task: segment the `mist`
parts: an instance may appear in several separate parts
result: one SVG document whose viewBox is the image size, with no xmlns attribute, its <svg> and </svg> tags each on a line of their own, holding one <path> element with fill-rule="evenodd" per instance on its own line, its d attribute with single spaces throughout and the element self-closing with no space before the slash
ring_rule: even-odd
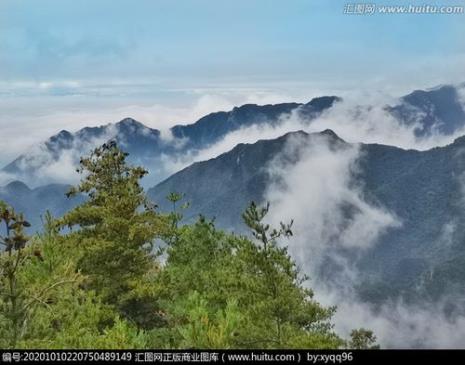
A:
<svg viewBox="0 0 465 365">
<path fill-rule="evenodd" d="M 447 145 L 456 138 L 465 134 L 465 126 L 451 135 L 445 135 L 433 128 L 431 135 L 420 137 L 415 135 L 416 124 L 406 126 L 386 111 L 385 105 L 397 105 L 399 100 L 391 96 L 377 93 L 348 95 L 313 120 L 304 119 L 298 108 L 289 114 L 282 114 L 276 124 L 257 124 L 230 132 L 220 140 L 199 150 L 182 150 L 187 140 L 172 137 L 170 129 L 173 125 L 198 118 L 214 110 L 229 110 L 235 105 L 253 102 L 261 104 L 281 102 L 290 99 L 283 94 L 257 90 L 197 90 L 197 96 L 186 106 L 177 108 L 158 105 L 139 106 L 135 105 L 104 112 L 93 116 L 108 120 L 119 120 L 117 116 L 131 116 L 150 127 L 159 129 L 163 142 L 179 149 L 181 153 L 162 154 L 151 161 L 140 161 L 146 163 L 150 174 L 144 181 L 144 186 L 150 187 L 171 175 L 195 162 L 211 159 L 230 150 L 240 143 L 254 143 L 261 139 L 273 139 L 291 131 L 303 130 L 310 133 L 330 129 L 347 142 L 356 143 L 375 143 L 395 146 L 406 149 L 426 150 L 434 147 Z M 74 173 L 77 161 L 76 155 L 81 156 L 105 141 L 98 139 L 89 142 L 84 146 L 76 146 L 59 156 L 48 156 L 44 146 L 32 143 L 36 135 L 37 128 L 32 128 L 32 132 L 18 139 L 13 139 L 10 134 L 18 133 L 14 128 L 1 137 L 7 151 L 7 155 L 28 151 L 34 160 L 47 161 L 48 165 L 40 171 L 39 176 L 28 177 L 24 175 L 12 176 L 4 173 L 0 175 L 0 185 L 4 184 L 15 179 L 19 179 L 35 186 L 51 182 L 72 183 L 77 181 L 78 175 Z M 75 126 L 84 122 L 96 126 L 95 119 L 90 123 L 89 116 L 78 112 L 67 115 L 57 114 L 43 114 L 43 122 L 37 121 L 37 126 L 43 124 L 47 118 L 47 126 L 56 128 L 65 118 L 68 124 Z M 465 101 L 465 87 L 457 87 L 461 98 Z M 418 110 L 417 120 L 421 120 L 422 114 Z M 10 148 L 8 143 L 15 140 L 15 145 Z"/>
<path fill-rule="evenodd" d="M 357 260 L 368 249 L 376 246 L 378 241 L 388 230 L 402 226 L 402 222 L 394 213 L 379 205 L 373 206 L 364 199 L 362 186 L 356 184 L 354 177 L 358 170 L 358 163 L 363 155 L 358 145 L 335 142 L 323 135 L 315 135 L 310 140 L 299 138 L 291 139 L 285 149 L 267 168 L 272 182 L 265 193 L 265 199 L 272 204 L 267 221 L 274 226 L 279 226 L 279 222 L 294 220 L 293 230 L 294 234 L 290 241 L 282 241 L 288 248 L 303 274 L 309 275 L 310 279 L 306 284 L 314 290 L 316 300 L 327 306 L 337 305 L 337 311 L 334 318 L 335 330 L 348 338 L 352 329 L 363 327 L 374 331 L 380 345 L 384 348 L 453 348 L 465 346 L 465 316 L 446 316 L 445 301 L 439 303 L 407 304 L 400 299 L 375 306 L 360 300 L 355 287 L 363 281 L 364 275 L 357 267 Z M 291 165 L 285 161 L 296 153 L 299 158 L 296 164 Z M 445 237 L 450 234 L 452 227 L 445 227 Z"/>
<path fill-rule="evenodd" d="M 338 309 L 334 318 L 336 330 L 348 336 L 352 329 L 362 327 L 372 329 L 383 347 L 406 348 L 429 347 L 440 348 L 465 346 L 465 317 L 447 317 L 441 302 L 420 307 L 406 304 L 401 301 L 386 303 L 376 309 L 358 299 L 355 287 L 364 275 L 357 270 L 357 259 L 368 249 L 374 247 L 382 236 L 391 229 L 402 226 L 402 221 L 385 207 L 372 205 L 364 198 L 362 186 L 356 184 L 353 177 L 358 171 L 358 163 L 363 156 L 359 143 L 375 143 L 395 146 L 406 149 L 424 150 L 448 144 L 465 133 L 464 127 L 450 135 L 443 135 L 433 128 L 432 133 L 424 137 L 416 137 L 415 130 L 419 125 L 404 125 L 386 111 L 385 105 L 394 105 L 399 101 L 390 97 L 377 95 L 372 99 L 346 98 L 313 120 L 303 118 L 298 109 L 289 114 L 280 115 L 279 123 L 254 125 L 231 132 L 219 141 L 199 150 L 182 150 L 186 140 L 174 138 L 169 131 L 170 123 L 158 124 L 164 143 L 178 146 L 182 153 L 171 155 L 162 154 L 147 167 L 150 173 L 149 183 L 153 184 L 195 162 L 214 158 L 230 150 L 240 143 L 253 143 L 262 139 L 273 139 L 291 131 L 302 130 L 313 134 L 330 128 L 345 142 L 333 142 L 329 136 L 314 136 L 311 143 L 299 137 L 292 139 L 285 149 L 267 168 L 272 182 L 265 193 L 265 199 L 271 202 L 269 221 L 275 225 L 294 218 L 294 237 L 289 244 L 289 251 L 303 271 L 312 278 L 308 284 L 315 291 L 317 300 L 326 305 L 337 305 Z M 29 149 L 31 158 L 24 161 L 25 175 L 13 176 L 4 172 L 0 174 L 0 185 L 15 178 L 38 185 L 53 182 L 75 184 L 80 177 L 75 171 L 79 157 L 88 153 L 93 148 L 116 136 L 119 131 L 110 128 L 105 136 L 73 144 L 71 148 L 55 158 L 39 144 Z M 194 114 L 229 107 L 227 99 L 204 95 L 199 101 Z M 27 175 L 26 167 L 44 163 L 45 165 L 34 178 Z M 444 243 L 449 242 L 455 226 L 453 221 L 444 230 Z M 327 276 L 329 261 L 337 269 L 329 282 Z M 298 163 L 289 166 L 288 155 L 298 155 Z M 461 100 L 465 103 L 465 87 L 459 89 Z M 158 109 L 147 109 L 146 118 Z M 423 116 L 419 112 L 418 121 Z"/>
<path fill-rule="evenodd" d="M 451 135 L 445 135 L 433 128 L 430 135 L 420 137 L 416 136 L 415 131 L 419 126 L 419 122 L 411 125 L 406 125 L 399 121 L 386 110 L 386 105 L 397 105 L 399 100 L 390 96 L 376 94 L 368 98 L 366 96 L 348 97 L 342 101 L 335 104 L 316 118 L 311 120 L 304 119 L 298 109 L 288 114 L 282 114 L 277 124 L 257 124 L 231 132 L 219 141 L 202 149 L 188 151 L 180 155 L 162 156 L 162 163 L 167 173 L 173 173 L 195 162 L 204 161 L 215 157 L 230 150 L 240 143 L 254 143 L 261 139 L 272 139 L 277 138 L 288 132 L 301 130 L 311 133 L 317 133 L 330 128 L 341 138 L 347 142 L 354 143 L 371 143 L 389 145 L 405 149 L 426 150 L 436 147 L 450 144 L 458 137 L 465 135 L 465 125 Z M 413 118 L 420 120 L 424 115 L 418 111 L 418 115 Z M 465 99 L 465 88 L 461 88 L 461 94 Z"/>
<path fill-rule="evenodd" d="M 74 132 L 84 127 L 91 127 L 114 123 L 127 117 L 137 120 L 149 127 L 157 129 L 169 137 L 169 129 L 175 125 L 190 123 L 209 113 L 221 110 L 230 110 L 235 106 L 247 103 L 277 103 L 287 100 L 305 99 L 296 94 L 249 88 L 239 89 L 166 89 L 163 95 L 140 95 L 140 85 L 82 85 L 78 83 L 72 86 L 60 84 L 46 83 L 26 85 L 27 90 L 37 88 L 47 93 L 57 89 L 62 93 L 32 97 L 23 90 L 15 90 L 14 97 L 7 97 L 0 81 L 0 106 L 2 110 L 0 121 L 2 128 L 0 139 L 2 150 L 0 165 L 5 165 L 63 129 Z"/>
<path fill-rule="evenodd" d="M 112 124 L 102 136 L 83 139 L 74 139 L 68 149 L 61 149 L 58 155 L 50 151 L 44 143 L 37 144 L 27 149 L 27 153 L 20 157 L 18 161 L 19 173 L 12 173 L 2 172 L 0 175 L 0 184 L 5 184 L 14 180 L 19 180 L 24 182 L 31 187 L 35 187 L 51 183 L 70 184 L 74 184 L 78 182 L 80 178 L 79 174 L 76 172 L 81 156 L 88 155 L 95 147 L 100 145 L 115 137 L 118 132 L 117 128 Z M 32 167 L 33 173 L 30 172 Z"/>
</svg>

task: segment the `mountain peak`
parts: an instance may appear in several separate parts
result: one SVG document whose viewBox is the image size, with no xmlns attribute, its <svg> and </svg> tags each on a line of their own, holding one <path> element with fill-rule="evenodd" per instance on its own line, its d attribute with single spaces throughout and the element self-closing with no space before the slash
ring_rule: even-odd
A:
<svg viewBox="0 0 465 365">
<path fill-rule="evenodd" d="M 55 152 L 62 149 L 66 149 L 70 148 L 73 142 L 74 138 L 73 134 L 66 130 L 61 130 L 60 132 L 56 134 L 49 138 L 49 140 L 45 142 L 46 146 L 51 150 Z"/>
<path fill-rule="evenodd" d="M 327 129 L 323 131 L 318 134 L 323 135 L 330 137 L 331 139 L 344 142 L 344 140 L 339 137 L 334 131 L 330 129 Z"/>
<path fill-rule="evenodd" d="M 116 126 L 121 127 L 127 127 L 144 128 L 148 128 L 143 124 L 130 117 L 127 117 L 123 119 L 116 123 Z"/>
<path fill-rule="evenodd" d="M 135 140 L 143 136 L 144 140 L 147 138 L 153 142 L 157 140 L 160 135 L 160 131 L 156 129 L 153 129 L 136 120 L 129 117 L 122 120 L 115 124 L 118 134 L 122 134 L 124 139 L 133 139 L 134 144 L 137 145 L 142 142 Z"/>
<path fill-rule="evenodd" d="M 295 131 L 291 132 L 289 132 L 278 138 L 278 139 L 282 138 L 286 139 L 290 137 L 298 137 L 311 138 L 316 136 L 317 137 L 322 137 L 326 138 L 328 142 L 332 145 L 335 144 L 346 143 L 343 139 L 338 136 L 334 131 L 330 129 L 327 129 L 320 132 L 308 133 L 302 130 Z"/>
<path fill-rule="evenodd" d="M 116 123 L 119 124 L 141 124 L 141 123 L 130 117 L 125 117 L 127 118 L 124 118 L 118 122 Z"/>
<path fill-rule="evenodd" d="M 52 142 L 59 141 L 68 141 L 73 139 L 73 136 L 69 131 L 65 130 L 61 130 L 60 132 L 50 137 L 50 141 Z"/>
<path fill-rule="evenodd" d="M 400 99 L 400 104 L 393 107 L 388 107 L 387 110 L 393 114 L 398 119 L 407 125 L 418 125 L 415 129 L 416 136 L 426 136 L 438 131 L 443 134 L 450 135 L 462 127 L 465 119 L 465 109 L 461 101 L 458 89 L 452 85 L 441 85 L 434 88 L 423 90 L 416 90 Z"/>
<path fill-rule="evenodd" d="M 19 194 L 20 194 L 31 191 L 30 190 L 30 188 L 24 183 L 18 180 L 16 180 L 9 183 L 5 186 L 2 188 L 5 189 L 6 191 L 13 192 Z"/>
<path fill-rule="evenodd" d="M 320 132 L 308 133 L 302 130 L 300 130 L 289 132 L 277 138 L 286 138 L 292 136 L 304 137 L 315 136 L 323 136 L 328 137 L 332 140 L 342 142 L 346 142 L 336 134 L 333 130 L 329 129 L 326 129 Z"/>
<path fill-rule="evenodd" d="M 310 100 L 311 101 L 306 104 L 306 106 L 310 106 L 318 110 L 322 110 L 327 109 L 333 106 L 334 103 L 342 101 L 342 98 L 337 96 L 323 96 L 321 97 L 316 97 Z"/>
<path fill-rule="evenodd" d="M 402 99 L 411 103 L 415 105 L 426 101 L 432 102 L 438 99 L 445 99 L 450 98 L 454 99 L 456 95 L 457 91 L 455 87 L 451 85 L 440 85 L 433 88 L 425 90 L 415 90 L 409 94 L 403 97 Z"/>
<path fill-rule="evenodd" d="M 58 134 L 55 135 L 63 138 L 68 138 L 72 137 L 72 135 L 69 131 L 65 130 L 61 130 Z"/>
</svg>

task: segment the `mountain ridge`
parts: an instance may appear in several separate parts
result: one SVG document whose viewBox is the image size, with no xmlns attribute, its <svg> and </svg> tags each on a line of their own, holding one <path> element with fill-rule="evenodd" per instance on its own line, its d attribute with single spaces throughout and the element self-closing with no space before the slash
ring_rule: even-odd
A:
<svg viewBox="0 0 465 365">
<path fill-rule="evenodd" d="M 6 165 L 0 170 L 12 179 L 19 179 L 35 186 L 49 182 L 70 183 L 59 179 L 62 174 L 53 174 L 55 170 L 60 170 L 62 165 L 77 164 L 80 156 L 88 154 L 93 148 L 111 139 L 116 140 L 130 155 L 131 163 L 143 164 L 148 167 L 155 166 L 152 183 L 160 181 L 167 176 L 168 171 L 157 169 L 164 157 L 169 156 L 177 158 L 187 152 L 194 153 L 219 141 L 230 133 L 253 125 L 260 126 L 265 124 L 272 127 L 278 125 L 284 117 L 295 113 L 305 126 L 343 100 L 337 96 L 323 96 L 313 98 L 307 103 L 298 103 L 294 102 L 262 105 L 250 104 L 235 107 L 229 111 L 222 111 L 210 113 L 189 124 L 178 124 L 169 129 L 171 138 L 164 138 L 159 130 L 147 126 L 128 116 L 116 123 L 110 123 L 93 127 L 85 127 L 73 133 L 63 129 L 42 143 L 33 147 L 31 151 L 22 154 Z M 415 136 L 420 137 L 429 136 L 434 133 L 450 134 L 465 126 L 465 112 L 458 95 L 458 87 L 451 85 L 441 85 L 435 88 L 424 90 L 416 90 L 400 98 L 398 105 L 386 106 L 386 111 L 390 113 L 402 123 L 409 126 L 415 126 Z"/>
<path fill-rule="evenodd" d="M 443 293 L 455 288 L 463 278 L 448 278 L 431 276 L 428 280 L 422 281 L 429 272 L 441 272 L 453 270 L 465 262 L 457 261 L 451 270 L 450 257 L 465 257 L 465 246 L 458 244 L 465 241 L 465 209 L 459 207 L 464 195 L 460 177 L 465 173 L 465 159 L 459 157 L 463 147 L 464 136 L 443 147 L 436 147 L 426 151 L 408 150 L 381 144 L 349 144 L 342 141 L 340 146 L 359 146 L 361 152 L 358 159 L 356 172 L 351 183 L 360 186 L 365 201 L 373 207 L 391 212 L 401 224 L 391 227 L 378 238 L 376 242 L 357 263 L 358 267 L 364 274 L 365 281 L 361 286 L 360 293 L 366 300 L 376 302 L 393 298 L 416 285 L 420 288 L 405 300 L 414 300 L 415 295 L 422 297 L 431 296 L 438 301 Z M 164 197 L 173 191 L 183 193 L 190 206 L 184 213 L 186 222 L 192 222 L 200 214 L 215 221 L 221 228 L 241 233 L 245 228 L 241 222 L 241 214 L 252 200 L 262 205 L 271 180 L 266 168 L 283 151 L 291 136 L 311 145 L 312 134 L 293 132 L 279 138 L 241 145 L 213 159 L 195 164 L 174 174 L 148 191 L 148 196 L 164 210 L 171 210 Z M 349 213 L 343 224 L 350 224 L 353 212 L 358 215 L 357 210 L 341 204 L 340 209 Z M 326 270 L 338 270 L 328 253 Z M 291 155 L 287 169 L 299 162 Z M 326 131 L 326 137 L 336 135 L 333 131 Z M 446 238 L 456 245 L 445 243 Z M 451 222 L 455 228 L 450 231 Z M 312 136 L 322 136 L 321 132 Z M 444 236 L 445 232 L 449 234 L 449 238 Z M 330 275 L 326 271 L 321 275 Z"/>
<path fill-rule="evenodd" d="M 301 113 L 309 119 L 315 118 L 318 114 L 331 107 L 333 103 L 341 100 L 336 97 L 313 98 L 308 104 L 292 103 L 270 104 L 263 105 L 249 104 L 233 108 L 230 112 L 222 111 L 208 114 L 191 124 L 173 126 L 169 132 L 181 143 L 172 143 L 162 137 L 160 130 L 148 127 L 132 118 L 128 117 L 123 119 L 116 123 L 109 123 L 94 127 L 85 127 L 73 133 L 66 130 L 62 130 L 45 141 L 32 151 L 21 155 L 0 170 L 10 174 L 17 174 L 21 180 L 35 181 L 35 175 L 42 169 L 57 162 L 63 153 L 70 152 L 76 155 L 88 154 L 95 147 L 111 139 L 115 140 L 130 154 L 130 158 L 134 163 L 150 164 L 163 155 L 176 155 L 191 149 L 193 150 L 203 148 L 216 142 L 230 132 L 244 127 L 266 123 L 277 123 L 281 115 L 302 107 Z M 74 156 L 76 164 L 79 156 Z"/>
</svg>

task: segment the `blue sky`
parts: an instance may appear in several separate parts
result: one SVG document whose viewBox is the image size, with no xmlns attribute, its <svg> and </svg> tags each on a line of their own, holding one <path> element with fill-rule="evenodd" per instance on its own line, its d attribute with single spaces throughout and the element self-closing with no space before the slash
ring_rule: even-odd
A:
<svg viewBox="0 0 465 365">
<path fill-rule="evenodd" d="M 115 83 L 132 84 L 160 84 L 172 88 L 265 84 L 275 82 L 312 82 L 336 84 L 359 78 L 374 79 L 395 73 L 403 74 L 410 71 L 413 63 L 423 68 L 425 62 L 435 62 L 440 73 L 442 61 L 464 57 L 465 50 L 465 15 L 390 15 L 360 16 L 343 14 L 343 8 L 347 1 L 329 0 L 124 0 L 1 0 L 0 5 L 0 78 L 7 82 L 63 83 L 63 90 L 53 90 L 54 93 L 66 92 L 65 88 L 82 83 L 110 85 Z M 431 3 L 465 5 L 465 1 L 442 0 Z M 424 1 L 412 0 L 406 4 L 424 4 Z M 383 1 L 382 4 L 399 4 L 399 1 Z"/>
<path fill-rule="evenodd" d="M 0 0 L 0 107 L 3 111 L 0 121 L 2 131 L 13 119 L 31 130 L 31 140 L 60 127 L 74 129 L 83 124 L 109 122 L 111 118 L 126 117 L 121 113 L 146 107 L 145 123 L 161 123 L 160 119 L 197 117 L 195 113 L 175 111 L 197 108 L 200 97 L 210 97 L 196 114 L 245 101 L 265 102 L 292 99 L 303 102 L 320 93 L 341 93 L 358 89 L 400 92 L 441 83 L 465 81 L 465 15 L 343 15 L 344 4 L 356 2 L 333 0 L 24 0 Z M 380 4 L 425 4 L 424 0 L 394 1 L 368 1 Z M 465 0 L 428 1 L 428 4 L 465 5 Z"/>
</svg>

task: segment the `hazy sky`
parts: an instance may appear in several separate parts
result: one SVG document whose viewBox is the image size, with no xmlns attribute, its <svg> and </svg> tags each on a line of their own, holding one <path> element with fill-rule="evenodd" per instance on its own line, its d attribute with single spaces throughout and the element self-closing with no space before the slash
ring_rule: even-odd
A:
<svg viewBox="0 0 465 365">
<path fill-rule="evenodd" d="M 12 132 L 21 131 L 19 140 L 27 144 L 65 127 L 72 130 L 86 124 L 102 124 L 131 115 L 152 126 L 165 126 L 174 122 L 189 121 L 207 112 L 246 102 L 306 101 L 320 93 L 342 94 L 346 92 L 372 90 L 398 93 L 441 83 L 465 81 L 465 19 L 465 15 L 380 15 L 349 15 L 343 13 L 344 5 L 350 1 L 328 0 L 29 0 L 0 0 L 0 145 L 8 142 Z M 368 1 L 380 4 L 425 4 L 424 0 L 400 1 Z M 428 1 L 428 4 L 465 5 L 465 0 Z"/>
</svg>

